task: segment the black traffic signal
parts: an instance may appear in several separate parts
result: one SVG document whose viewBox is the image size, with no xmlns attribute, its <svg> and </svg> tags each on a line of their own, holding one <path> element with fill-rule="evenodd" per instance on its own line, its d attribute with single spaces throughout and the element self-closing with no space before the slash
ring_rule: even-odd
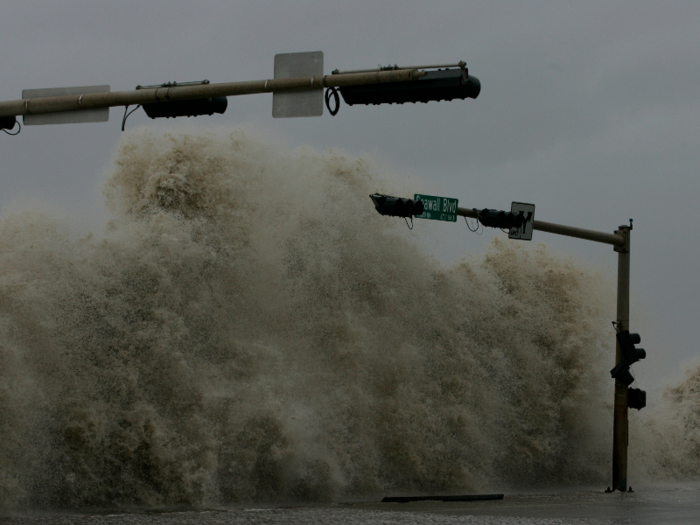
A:
<svg viewBox="0 0 700 525">
<path fill-rule="evenodd" d="M 500 210 L 484 209 L 478 212 L 478 221 L 484 226 L 501 228 L 506 229 L 515 228 L 519 228 L 532 217 L 530 212 L 526 218 L 523 211 L 519 213 L 508 212 Z"/>
<path fill-rule="evenodd" d="M 628 366 L 624 362 L 620 362 L 610 371 L 612 378 L 617 379 L 621 382 L 627 386 L 634 382 L 634 377 L 632 376 Z"/>
<path fill-rule="evenodd" d="M 174 118 L 184 116 L 188 116 L 211 115 L 215 113 L 223 114 L 227 108 L 228 102 L 226 97 L 221 96 L 189 100 L 172 101 L 142 104 L 142 106 L 148 116 L 153 119 L 158 118 Z M 210 84 L 209 80 L 189 82 L 169 82 L 158 85 L 142 86 L 140 85 L 136 86 L 136 90 L 145 89 L 156 89 L 157 94 L 159 89 L 165 88 L 165 99 L 172 90 L 174 94 L 179 87 L 205 85 Z M 125 113 L 124 121 L 129 116 Z"/>
<path fill-rule="evenodd" d="M 637 348 L 633 345 L 641 343 L 641 338 L 639 334 L 629 332 L 629 330 L 617 332 L 616 336 L 621 349 L 622 359 L 610 372 L 612 377 L 617 380 L 628 386 L 634 381 L 634 377 L 631 375 L 630 366 L 640 360 L 646 358 L 646 351 L 642 348 Z M 641 397 L 634 397 L 634 404 L 645 403 L 637 409 L 641 409 L 646 403 L 646 393 L 637 389 L 630 389 L 630 392 L 634 390 L 643 394 L 630 394 L 632 396 L 638 396 L 643 395 L 643 402 Z M 637 408 L 637 406 L 631 407 L 633 408 Z"/>
<path fill-rule="evenodd" d="M 382 215 L 401 217 L 411 217 L 422 214 L 424 210 L 424 206 L 422 201 L 412 199 L 395 197 L 382 194 L 373 194 L 369 196 L 375 204 L 375 209 Z"/>
<path fill-rule="evenodd" d="M 640 410 L 646 406 L 646 392 L 642 390 L 633 388 L 628 388 L 628 408 L 632 408 Z"/>
<path fill-rule="evenodd" d="M 14 116 L 8 116 L 4 117 L 0 117 L 0 129 L 9 130 L 13 129 L 15 126 L 17 122 L 16 121 L 16 117 Z"/>
<path fill-rule="evenodd" d="M 388 104 L 398 103 L 397 104 L 435 101 L 472 98 L 477 98 L 481 88 L 480 81 L 475 77 L 468 75 L 467 69 L 447 69 L 427 72 L 427 75 L 416 80 L 410 81 L 340 87 L 339 89 L 344 100 L 348 105 L 361 104 L 369 105 Z"/>
<path fill-rule="evenodd" d="M 211 115 L 215 113 L 223 114 L 227 108 L 227 97 L 212 97 L 208 98 L 170 102 L 164 102 L 147 104 L 143 104 L 143 108 L 148 116 L 153 119 L 158 118 L 171 118 L 187 116 Z"/>
<path fill-rule="evenodd" d="M 641 359 L 645 359 L 646 355 L 646 351 L 642 348 L 635 348 L 634 344 L 639 344 L 641 341 L 640 335 L 636 333 L 631 333 L 627 330 L 616 333 L 616 336 L 621 349 L 624 362 L 629 366 Z"/>
</svg>

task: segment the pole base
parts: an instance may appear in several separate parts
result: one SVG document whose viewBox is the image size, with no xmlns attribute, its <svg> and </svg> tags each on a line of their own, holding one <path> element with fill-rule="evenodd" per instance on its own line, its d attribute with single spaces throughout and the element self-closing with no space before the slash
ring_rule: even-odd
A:
<svg viewBox="0 0 700 525">
<path fill-rule="evenodd" d="M 626 493 L 632 493 L 636 492 L 632 489 L 631 485 L 627 490 L 621 490 L 618 492 Z M 610 487 L 606 487 L 608 488 L 603 492 L 605 493 L 609 493 L 616 492 L 610 488 Z"/>
</svg>

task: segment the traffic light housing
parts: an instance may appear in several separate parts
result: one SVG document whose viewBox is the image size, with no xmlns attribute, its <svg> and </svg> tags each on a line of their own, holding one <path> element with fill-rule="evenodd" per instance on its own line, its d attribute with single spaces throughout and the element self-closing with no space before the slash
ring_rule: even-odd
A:
<svg viewBox="0 0 700 525">
<path fill-rule="evenodd" d="M 646 351 L 642 348 L 636 348 L 635 345 L 641 343 L 641 338 L 639 334 L 635 333 L 630 333 L 628 329 L 617 333 L 616 336 L 621 349 L 622 359 L 611 371 L 611 376 L 628 387 L 635 381 L 630 371 L 630 366 L 640 360 L 646 358 Z M 646 392 L 642 390 L 633 388 L 628 388 L 628 408 L 632 408 L 640 410 L 646 406 Z"/>
<path fill-rule="evenodd" d="M 610 372 L 613 379 L 619 380 L 621 382 L 625 385 L 628 386 L 634 382 L 634 377 L 632 376 L 628 365 L 623 362 L 619 362 Z"/>
<path fill-rule="evenodd" d="M 397 104 L 435 101 L 472 98 L 477 98 L 481 88 L 480 81 L 475 77 L 469 75 L 466 68 L 456 68 L 431 71 L 417 80 L 409 81 L 351 86 L 344 86 L 339 88 L 344 101 L 351 106 L 355 104 L 375 105 L 384 104 Z"/>
<path fill-rule="evenodd" d="M 226 97 L 212 97 L 208 98 L 170 102 L 165 102 L 146 104 L 142 106 L 148 116 L 153 119 L 158 118 L 174 118 L 184 116 L 188 116 L 211 115 L 215 113 L 222 114 L 226 111 L 228 103 Z"/>
<path fill-rule="evenodd" d="M 501 228 L 505 229 L 516 228 L 520 228 L 524 223 L 530 219 L 531 215 L 530 213 L 528 217 L 525 217 L 524 212 L 516 213 L 499 210 L 489 209 L 484 209 L 478 212 L 478 218 L 480 223 L 484 226 Z"/>
<path fill-rule="evenodd" d="M 424 206 L 422 201 L 412 199 L 395 197 L 382 194 L 373 194 L 369 196 L 375 204 L 375 208 L 380 215 L 385 215 L 399 217 L 411 217 L 422 214 L 424 210 Z"/>
<path fill-rule="evenodd" d="M 646 392 L 642 390 L 633 388 L 628 388 L 628 408 L 632 408 L 640 410 L 646 406 Z"/>
<path fill-rule="evenodd" d="M 635 333 L 631 333 L 627 330 L 616 333 L 616 336 L 621 349 L 624 362 L 629 366 L 638 361 L 646 358 L 646 351 L 642 348 L 637 348 L 633 345 L 641 343 L 641 338 L 639 334 Z"/>
<path fill-rule="evenodd" d="M 0 117 L 0 129 L 9 130 L 13 129 L 15 126 L 17 122 L 16 121 L 16 117 L 14 116 L 9 116 L 5 117 Z"/>
</svg>

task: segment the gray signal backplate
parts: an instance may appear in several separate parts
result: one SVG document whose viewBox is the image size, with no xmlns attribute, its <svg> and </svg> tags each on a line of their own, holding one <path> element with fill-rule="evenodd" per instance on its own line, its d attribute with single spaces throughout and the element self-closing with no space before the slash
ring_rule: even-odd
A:
<svg viewBox="0 0 700 525">
<path fill-rule="evenodd" d="M 49 113 L 23 115 L 23 121 L 24 125 L 34 125 L 57 124 L 75 123 L 106 122 L 109 118 L 109 107 L 102 108 L 94 108 L 82 110 L 68 111 Z M 69 95 L 78 95 L 92 93 L 105 93 L 110 92 L 110 85 L 101 85 L 99 86 L 67 87 L 61 88 L 26 89 L 22 91 L 22 99 L 27 100 L 27 99 Z"/>
<path fill-rule="evenodd" d="M 304 90 L 280 92 L 273 92 L 273 107 L 272 114 L 274 118 L 285 118 L 323 116 L 323 88 Z M 274 62 L 274 78 L 291 78 L 315 76 L 323 75 L 324 59 L 322 51 L 311 52 L 276 54 Z"/>
<path fill-rule="evenodd" d="M 530 219 L 520 228 L 511 228 L 509 232 L 509 239 L 531 240 L 532 238 L 535 210 L 535 204 L 512 202 L 511 212 L 518 215 L 522 210 L 526 219 L 531 212 Z"/>
</svg>

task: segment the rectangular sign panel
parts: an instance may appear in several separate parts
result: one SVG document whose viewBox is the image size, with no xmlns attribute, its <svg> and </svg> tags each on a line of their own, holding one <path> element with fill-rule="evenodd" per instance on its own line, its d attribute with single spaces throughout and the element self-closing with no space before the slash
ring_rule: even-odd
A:
<svg viewBox="0 0 700 525">
<path fill-rule="evenodd" d="M 28 115 L 23 115 L 23 121 L 24 125 L 34 125 L 101 122 L 106 122 L 109 118 L 109 107 L 101 108 Z M 22 91 L 22 99 L 27 100 L 27 99 L 69 95 L 78 95 L 92 93 L 105 93 L 110 91 L 110 85 L 103 85 L 99 86 L 91 86 L 37 89 L 26 89 Z"/>
<path fill-rule="evenodd" d="M 417 218 L 435 220 L 457 222 L 457 217 L 458 199 L 418 194 L 414 194 L 414 199 L 423 201 L 424 209 L 423 214 L 414 216 Z"/>
<path fill-rule="evenodd" d="M 519 228 L 511 228 L 509 232 L 509 239 L 530 240 L 532 239 L 534 221 L 535 205 L 515 202 L 512 202 L 511 212 L 517 215 L 522 212 L 524 219 L 523 225 Z"/>
<path fill-rule="evenodd" d="M 273 118 L 279 118 L 323 116 L 323 88 L 305 90 L 273 92 Z M 293 78 L 323 75 L 323 51 L 310 52 L 277 54 L 274 61 L 274 78 Z"/>
</svg>

